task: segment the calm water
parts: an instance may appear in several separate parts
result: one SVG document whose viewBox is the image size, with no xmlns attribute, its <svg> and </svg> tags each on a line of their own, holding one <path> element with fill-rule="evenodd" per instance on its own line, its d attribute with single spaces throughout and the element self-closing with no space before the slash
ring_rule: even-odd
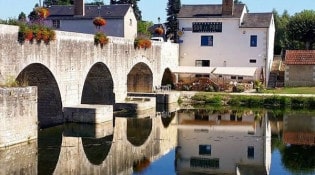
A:
<svg viewBox="0 0 315 175">
<path fill-rule="evenodd" d="M 307 112 L 292 112 L 284 114 L 273 112 L 249 110 L 214 110 L 206 109 L 186 110 L 174 110 L 170 112 L 157 112 L 142 114 L 140 118 L 130 117 L 116 117 L 115 121 L 96 125 L 78 124 L 69 124 L 40 130 L 38 140 L 10 147 L 0 151 L 0 175 L 13 174 L 25 174 L 29 175 L 42 174 L 78 174 L 87 175 L 91 174 L 108 175 L 157 175 L 216 174 L 235 174 L 258 175 L 263 174 L 280 175 L 293 174 L 306 175 L 315 174 L 315 114 Z"/>
</svg>

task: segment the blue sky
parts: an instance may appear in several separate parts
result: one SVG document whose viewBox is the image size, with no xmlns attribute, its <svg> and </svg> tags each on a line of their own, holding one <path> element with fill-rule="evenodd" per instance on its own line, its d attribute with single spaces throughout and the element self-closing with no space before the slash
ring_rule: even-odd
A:
<svg viewBox="0 0 315 175">
<path fill-rule="evenodd" d="M 315 10 L 315 0 L 240 0 L 248 6 L 250 12 L 271 12 L 274 8 L 281 14 L 284 10 L 288 10 L 289 14 L 293 14 L 301 11 L 305 9 L 311 10 L 309 9 Z M 38 4 L 40 0 L 0 0 L 0 19 L 17 18 L 18 14 L 23 11 L 24 13 L 28 14 L 32 9 L 37 2 Z M 154 23 L 158 23 L 158 17 L 160 17 L 163 23 L 166 19 L 166 7 L 168 0 L 140 0 L 138 5 L 142 13 L 143 20 L 153 21 Z M 218 4 L 222 3 L 222 0 L 181 0 L 181 4 Z M 109 0 L 104 0 L 104 4 L 109 4 Z M 88 2 L 94 0 L 85 0 Z"/>
</svg>

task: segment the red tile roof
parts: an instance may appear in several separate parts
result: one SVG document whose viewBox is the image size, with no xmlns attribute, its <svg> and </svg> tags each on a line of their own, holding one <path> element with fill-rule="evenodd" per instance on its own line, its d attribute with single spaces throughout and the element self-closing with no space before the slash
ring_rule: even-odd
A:
<svg viewBox="0 0 315 175">
<path fill-rule="evenodd" d="M 290 65 L 315 65 L 315 50 L 288 50 L 286 51 L 285 60 L 285 64 Z"/>
</svg>

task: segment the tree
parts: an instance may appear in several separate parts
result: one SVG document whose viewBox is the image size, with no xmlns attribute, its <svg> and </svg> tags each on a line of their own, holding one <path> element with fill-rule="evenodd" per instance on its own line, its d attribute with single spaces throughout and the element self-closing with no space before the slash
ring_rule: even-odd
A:
<svg viewBox="0 0 315 175">
<path fill-rule="evenodd" d="M 18 20 L 24 22 L 26 21 L 26 14 L 23 12 L 21 12 L 18 17 Z"/>
<path fill-rule="evenodd" d="M 281 54 L 284 49 L 294 47 L 293 44 L 293 43 L 288 42 L 287 34 L 286 29 L 288 23 L 290 19 L 290 15 L 289 15 L 287 10 L 284 11 L 282 15 L 279 15 L 277 11 L 274 8 L 273 13 L 275 25 L 275 40 L 274 49 L 274 53 L 278 55 Z"/>
<path fill-rule="evenodd" d="M 174 40 L 174 42 L 178 42 L 178 36 L 177 34 L 178 30 L 178 26 L 177 15 L 179 12 L 181 7 L 181 3 L 180 0 L 169 0 L 168 2 L 166 12 L 167 10 L 167 15 L 166 30 L 166 36 L 169 38 Z"/>
<path fill-rule="evenodd" d="M 242 1 L 238 0 L 234 0 L 234 3 L 237 4 L 244 4 Z"/>
<path fill-rule="evenodd" d="M 148 30 L 151 25 L 152 26 L 153 26 L 153 22 L 149 21 L 151 22 L 145 21 L 138 21 L 137 25 L 138 30 L 137 33 L 138 31 L 138 36 L 144 38 L 150 38 L 151 36 L 150 30 L 149 32 Z"/>
<path fill-rule="evenodd" d="M 142 17 L 141 12 L 138 7 L 137 2 L 137 1 L 141 1 L 139 0 L 110 0 L 110 4 L 112 5 L 113 4 L 131 4 L 132 6 L 137 20 L 140 21 L 142 20 Z"/>
<path fill-rule="evenodd" d="M 57 5 L 72 5 L 74 4 L 74 0 L 44 0 L 43 2 L 44 6 Z"/>
<path fill-rule="evenodd" d="M 313 48 L 313 45 L 315 41 L 315 11 L 313 10 L 304 10 L 303 12 L 297 13 L 293 16 L 290 19 L 287 26 L 288 39 L 291 41 L 295 41 L 302 42 L 307 50 Z"/>
<path fill-rule="evenodd" d="M 103 0 L 94 0 L 93 2 L 85 3 L 87 5 L 104 5 L 104 4 Z"/>
</svg>

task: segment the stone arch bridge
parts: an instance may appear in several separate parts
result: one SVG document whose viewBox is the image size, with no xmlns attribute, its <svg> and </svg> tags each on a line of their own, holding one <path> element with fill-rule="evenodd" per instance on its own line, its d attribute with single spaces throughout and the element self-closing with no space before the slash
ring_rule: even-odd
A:
<svg viewBox="0 0 315 175">
<path fill-rule="evenodd" d="M 68 106 L 74 106 L 80 104 L 90 104 L 113 105 L 124 101 L 128 92 L 152 92 L 154 86 L 162 84 L 163 77 L 171 76 L 169 71 L 178 65 L 178 45 L 166 42 L 153 42 L 151 48 L 147 49 L 135 49 L 133 41 L 122 38 L 109 37 L 111 42 L 102 47 L 95 45 L 93 35 L 86 34 L 56 31 L 56 40 L 48 44 L 32 42 L 18 43 L 18 26 L 0 25 L 0 84 L 5 82 L 8 78 L 13 78 L 25 85 L 38 87 L 38 116 L 42 126 L 59 124 L 63 122 L 63 107 Z"/>
</svg>

